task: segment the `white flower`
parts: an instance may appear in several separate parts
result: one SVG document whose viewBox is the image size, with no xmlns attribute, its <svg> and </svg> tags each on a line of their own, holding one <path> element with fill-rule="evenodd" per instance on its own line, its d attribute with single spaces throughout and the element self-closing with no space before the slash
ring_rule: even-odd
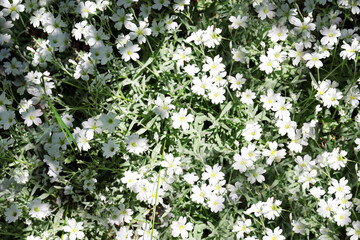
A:
<svg viewBox="0 0 360 240">
<path fill-rule="evenodd" d="M 241 74 L 237 73 L 235 77 L 229 76 L 228 79 L 230 83 L 231 83 L 230 88 L 235 91 L 236 90 L 240 90 L 245 82 L 246 82 L 246 79 L 242 77 L 244 76 Z"/>
<path fill-rule="evenodd" d="M 59 176 L 60 172 L 61 174 L 62 168 L 63 167 L 61 167 L 59 162 L 55 160 L 56 161 L 48 161 L 44 160 L 44 162 L 46 162 L 49 166 L 49 171 L 47 173 L 52 179 L 51 178 L 51 182 L 55 181 Z"/>
<path fill-rule="evenodd" d="M 176 129 L 177 129 L 181 126 L 184 131 L 189 129 L 189 122 L 193 122 L 194 120 L 194 116 L 191 114 L 187 114 L 187 109 L 181 108 L 179 112 L 180 113 L 174 113 L 172 117 L 171 118 L 173 121 L 172 126 Z"/>
<path fill-rule="evenodd" d="M 284 97 L 281 97 L 277 98 L 277 101 L 273 106 L 272 110 L 276 112 L 275 115 L 276 118 L 287 119 L 291 118 L 290 117 L 290 114 L 289 109 L 293 108 L 292 107 L 292 104 L 286 102 Z"/>
<path fill-rule="evenodd" d="M 251 231 L 250 227 L 252 222 L 251 219 L 248 219 L 244 220 L 239 220 L 234 224 L 232 232 L 237 232 L 236 237 L 238 238 L 236 239 L 244 238 L 244 234 L 247 234 L 251 232 Z"/>
<path fill-rule="evenodd" d="M 235 162 L 233 165 L 232 165 L 235 170 L 239 170 L 240 172 L 244 172 L 248 169 L 252 167 L 253 167 L 253 160 L 251 158 L 247 158 L 241 155 L 237 154 L 235 154 L 233 158 Z"/>
<path fill-rule="evenodd" d="M 286 154 L 286 150 L 284 149 L 277 150 L 278 146 L 277 142 L 273 141 L 275 142 L 269 142 L 269 149 L 264 149 L 262 154 L 264 155 L 262 156 L 267 156 L 266 164 L 271 165 L 274 160 L 275 160 L 278 162 L 283 158 L 284 158 Z"/>
<path fill-rule="evenodd" d="M 20 209 L 19 210 L 16 204 L 12 204 L 10 207 L 5 209 L 5 213 L 4 214 L 6 217 L 6 222 L 11 223 L 11 222 L 15 222 L 19 217 L 22 213 Z"/>
<path fill-rule="evenodd" d="M 221 57 L 218 55 L 216 55 L 213 59 L 207 56 L 206 57 L 206 62 L 203 66 L 203 71 L 206 72 L 210 71 L 210 75 L 212 76 L 216 76 L 219 72 L 223 72 L 225 70 L 225 66 L 222 62 L 222 57 Z"/>
<path fill-rule="evenodd" d="M 281 227 L 277 227 L 272 231 L 271 229 L 267 228 L 265 230 L 266 234 L 267 235 L 263 237 L 263 240 L 284 240 L 285 238 L 282 234 L 281 236 L 282 231 L 283 230 L 279 228 Z"/>
<path fill-rule="evenodd" d="M 335 106 L 339 105 L 339 100 L 343 98 L 342 92 L 337 90 L 336 88 L 330 88 L 322 95 L 322 99 L 324 104 L 327 108 L 330 108 L 332 106 L 336 107 Z"/>
<path fill-rule="evenodd" d="M 119 53 L 122 54 L 122 60 L 123 58 L 125 62 L 129 61 L 131 59 L 135 61 L 140 58 L 138 53 L 137 53 L 140 49 L 139 45 L 137 44 L 134 45 L 131 41 L 128 41 L 125 45 L 125 46 L 119 48 Z"/>
<path fill-rule="evenodd" d="M 348 180 L 344 177 L 339 180 L 341 181 L 337 181 L 336 179 L 331 179 L 332 186 L 329 187 L 328 192 L 330 194 L 331 194 L 335 193 L 336 197 L 336 198 L 340 198 L 347 194 L 349 194 L 351 189 L 348 185 L 347 187 Z"/>
<path fill-rule="evenodd" d="M 116 141 L 112 140 L 109 140 L 108 143 L 104 143 L 102 149 L 104 153 L 102 154 L 107 158 L 113 157 L 119 149 L 119 145 L 114 142 Z"/>
<path fill-rule="evenodd" d="M 282 46 L 280 45 L 276 45 L 272 48 L 269 48 L 267 54 L 270 59 L 277 61 L 280 63 L 286 60 L 287 56 L 287 53 L 284 51 L 282 51 Z M 277 68 L 280 69 L 280 68 L 281 67 Z"/>
<path fill-rule="evenodd" d="M 310 188 L 310 184 L 313 184 L 317 182 L 316 175 L 317 177 L 317 171 L 314 169 L 310 171 L 304 170 L 299 177 L 299 180 L 297 180 L 301 183 L 303 183 L 302 186 L 303 189 L 307 189 Z"/>
<path fill-rule="evenodd" d="M 193 87 L 192 85 L 191 89 L 195 94 L 205 96 L 205 90 L 210 88 L 212 86 L 209 78 L 205 75 L 203 75 L 201 79 L 197 77 L 195 77 L 192 79 Z"/>
<path fill-rule="evenodd" d="M 151 35 L 151 29 L 146 27 L 149 25 L 146 22 L 142 21 L 139 22 L 139 27 L 138 27 L 133 23 L 129 21 L 125 25 L 126 28 L 131 31 L 129 34 L 131 40 L 133 40 L 136 38 L 138 39 L 138 43 L 141 44 L 145 43 L 146 41 L 146 37 L 144 36 L 148 36 Z"/>
<path fill-rule="evenodd" d="M 165 97 L 164 99 L 159 96 L 157 96 L 157 99 L 155 100 L 155 104 L 158 106 L 153 109 L 154 113 L 161 116 L 161 118 L 165 119 L 169 117 L 169 111 L 175 108 L 174 105 L 170 104 L 172 101 L 171 97 Z"/>
<path fill-rule="evenodd" d="M 214 48 L 216 46 L 214 45 L 219 45 L 222 39 L 222 36 L 220 36 L 220 33 L 223 31 L 219 28 L 215 28 L 214 25 L 210 25 L 212 26 L 208 26 L 208 27 L 203 34 L 203 41 L 204 45 L 210 48 Z"/>
<path fill-rule="evenodd" d="M 256 182 L 263 183 L 261 182 L 265 181 L 265 177 L 261 174 L 263 174 L 267 171 L 262 167 L 256 167 L 255 170 L 252 170 L 246 174 L 247 178 L 248 181 L 252 184 Z"/>
<path fill-rule="evenodd" d="M 72 35 L 76 40 L 80 40 L 82 37 L 84 33 L 85 29 L 86 25 L 87 27 L 87 23 L 84 19 L 84 21 L 77 23 L 75 25 L 72 31 Z"/>
<path fill-rule="evenodd" d="M 353 221 L 352 223 L 352 227 L 347 227 L 346 229 L 347 233 L 346 234 L 347 236 L 351 236 L 350 239 L 351 240 L 358 240 L 360 237 L 360 221 Z"/>
<path fill-rule="evenodd" d="M 50 204 L 44 203 L 39 199 L 36 199 L 29 202 L 28 206 L 30 209 L 29 213 L 31 217 L 37 218 L 38 219 L 42 219 L 49 215 L 50 213 Z"/>
<path fill-rule="evenodd" d="M 306 171 L 310 171 L 315 168 L 315 161 L 312 161 L 312 159 L 310 155 L 306 154 L 304 157 L 298 156 L 296 157 L 295 162 L 297 163 L 301 170 Z"/>
<path fill-rule="evenodd" d="M 233 48 L 231 52 L 232 52 L 232 54 L 234 61 L 238 62 L 245 63 L 245 60 L 247 55 L 244 50 L 240 45 L 237 49 Z"/>
<path fill-rule="evenodd" d="M 83 150 L 83 151 L 87 151 L 91 148 L 89 142 L 89 141 L 93 139 L 93 137 L 94 133 L 91 131 L 81 130 L 77 131 L 78 128 L 76 128 L 73 135 L 75 135 L 75 139 L 78 147 L 80 151 Z"/>
<path fill-rule="evenodd" d="M 190 5 L 190 0 L 175 0 L 174 3 L 173 7 L 175 11 L 183 11 L 185 6 L 186 5 Z"/>
<path fill-rule="evenodd" d="M 151 236 L 152 234 L 152 230 L 151 225 L 147 223 L 143 223 L 141 227 L 136 230 L 136 233 L 142 237 L 138 238 L 141 240 L 157 240 L 158 235 L 158 231 L 155 229 L 153 229 L 153 236 Z"/>
<path fill-rule="evenodd" d="M 260 101 L 263 102 L 263 107 L 267 110 L 269 110 L 273 108 L 280 96 L 280 94 L 275 94 L 273 90 L 272 89 L 268 89 L 267 91 L 267 95 L 261 95 L 260 97 Z"/>
<path fill-rule="evenodd" d="M 264 1 L 262 4 L 258 5 L 255 7 L 255 11 L 258 13 L 258 17 L 262 20 L 265 20 L 263 19 L 267 18 L 271 19 L 275 17 L 275 12 L 272 10 L 274 10 L 277 8 L 272 4 Z"/>
<path fill-rule="evenodd" d="M 300 19 L 299 19 L 295 17 L 291 17 L 289 18 L 289 22 L 294 25 L 295 25 L 295 29 L 294 27 L 295 32 L 300 33 L 301 33 L 303 37 L 310 38 L 311 34 L 310 32 L 315 30 L 316 26 L 315 24 L 311 22 L 312 20 L 312 18 L 308 16 L 304 18 L 304 22 L 301 22 Z"/>
<path fill-rule="evenodd" d="M 13 21 L 19 19 L 19 12 L 23 12 L 25 10 L 25 6 L 21 4 L 22 0 L 13 0 L 11 4 L 9 0 L 4 0 L 0 1 L 0 6 L 1 6 L 5 7 L 1 10 L 2 12 L 3 17 L 10 15 L 11 15 L 11 18 Z"/>
<path fill-rule="evenodd" d="M 24 120 L 25 120 L 24 123 L 28 126 L 32 126 L 30 125 L 34 124 L 37 126 L 41 124 L 42 122 L 40 118 L 38 117 L 43 115 L 42 111 L 39 109 L 35 109 L 35 107 L 34 106 L 30 106 L 26 112 L 22 112 L 21 115 Z"/>
<path fill-rule="evenodd" d="M 205 168 L 206 172 L 203 172 L 202 175 L 202 180 L 206 180 L 209 179 L 210 184 L 214 184 L 223 179 L 225 174 L 220 171 L 221 170 L 221 166 L 218 164 L 216 164 L 212 167 L 208 165 L 205 165 Z"/>
<path fill-rule="evenodd" d="M 100 127 L 104 126 L 103 125 L 103 123 L 99 120 L 95 121 L 95 119 L 93 118 L 89 118 L 88 120 L 83 122 L 82 125 L 84 128 L 88 129 L 88 131 L 96 132 L 100 134 L 102 133 L 102 129 Z"/>
<path fill-rule="evenodd" d="M 8 129 L 13 125 L 16 123 L 15 116 L 15 112 L 11 110 L 7 110 L 7 111 L 0 108 L 0 128 L 2 124 L 3 129 L 7 130 Z"/>
<path fill-rule="evenodd" d="M 140 138 L 138 134 L 133 134 L 131 135 L 126 137 L 125 142 L 128 144 L 127 149 L 128 151 L 133 153 L 138 154 L 142 153 L 148 149 L 147 141 L 149 140 L 142 138 Z"/>
<path fill-rule="evenodd" d="M 81 225 L 83 225 L 83 222 L 75 222 L 77 221 L 73 218 L 69 219 L 68 218 L 67 223 L 68 225 L 63 228 L 64 231 L 70 233 L 69 235 L 69 239 L 72 240 L 78 239 L 82 239 L 86 236 L 85 235 L 81 230 L 82 230 L 85 228 Z"/>
<path fill-rule="evenodd" d="M 81 17 L 86 18 L 88 18 L 89 14 L 95 14 L 96 12 L 96 4 L 90 1 L 86 1 L 85 3 L 81 2 L 79 3 L 77 11 L 81 13 Z"/>
<path fill-rule="evenodd" d="M 132 209 L 129 208 L 127 209 L 124 204 L 120 204 L 119 209 L 120 207 L 119 212 L 119 219 L 120 223 L 130 223 L 130 222 L 132 219 L 131 215 L 134 213 Z"/>
<path fill-rule="evenodd" d="M 225 89 L 221 87 L 211 87 L 208 95 L 212 103 L 215 104 L 223 103 L 225 100 L 226 99 L 224 95 L 225 93 Z"/>
<path fill-rule="evenodd" d="M 293 227 L 293 231 L 296 233 L 300 233 L 301 235 L 305 235 L 306 227 L 306 225 L 299 221 L 297 221 L 293 220 L 292 223 Z"/>
<path fill-rule="evenodd" d="M 191 185 L 195 185 L 193 184 L 199 180 L 199 178 L 196 174 L 195 176 L 195 173 L 186 173 L 183 177 L 186 182 Z"/>
<path fill-rule="evenodd" d="M 223 205 L 224 199 L 222 196 L 211 195 L 210 199 L 207 204 L 211 211 L 216 213 L 223 210 L 225 207 L 224 203 Z"/>
<path fill-rule="evenodd" d="M 83 188 L 85 190 L 94 191 L 95 187 L 96 187 L 95 184 L 97 181 L 97 179 L 93 178 L 89 179 L 87 179 L 84 181 Z"/>
<path fill-rule="evenodd" d="M 282 202 L 280 200 L 276 200 L 272 197 L 265 202 L 263 206 L 262 211 L 264 215 L 264 217 L 270 220 L 276 219 L 275 218 L 275 217 L 279 217 L 282 210 L 281 209 L 279 206 L 280 206 Z"/>
<path fill-rule="evenodd" d="M 348 210 L 338 209 L 335 214 L 334 218 L 338 226 L 343 226 L 348 225 L 351 221 L 351 217 L 350 219 L 351 212 Z"/>
<path fill-rule="evenodd" d="M 323 194 L 324 196 L 325 192 L 321 187 L 312 187 L 310 190 L 311 196 L 312 194 L 315 198 L 319 199 Z"/>
<path fill-rule="evenodd" d="M 257 98 L 256 97 L 255 93 L 250 90 L 251 89 L 246 89 L 244 93 L 243 91 L 241 94 L 241 98 L 240 101 L 245 104 L 250 105 L 254 104 L 253 103 L 253 99 Z"/>
<path fill-rule="evenodd" d="M 172 232 L 172 236 L 174 237 L 178 237 L 180 234 L 182 239 L 187 239 L 188 237 L 188 231 L 191 231 L 193 228 L 193 224 L 189 222 L 187 224 L 187 218 L 181 216 L 178 221 L 176 221 L 172 222 L 171 226 Z"/>
<path fill-rule="evenodd" d="M 287 37 L 288 29 L 284 26 L 279 27 L 275 26 L 274 25 L 270 31 L 269 31 L 268 35 L 271 39 L 272 42 L 278 42 L 279 40 L 281 41 L 285 41 Z"/>
<path fill-rule="evenodd" d="M 117 233 L 116 231 L 116 239 L 121 240 L 132 240 L 133 232 L 133 230 L 129 229 L 128 231 L 127 228 L 124 226 L 123 225 Z"/>
<path fill-rule="evenodd" d="M 110 18 L 111 20 L 115 22 L 115 23 L 114 27 L 118 30 L 121 30 L 123 26 L 123 25 L 127 25 L 132 19 L 133 21 L 133 15 L 130 13 L 126 13 L 124 9 L 122 8 L 118 9 L 117 10 L 117 11 L 113 13 L 113 14 Z"/>
<path fill-rule="evenodd" d="M 177 16 L 173 15 L 171 16 L 167 15 L 164 20 L 165 24 L 165 26 L 166 30 L 171 31 L 175 30 L 178 26 L 178 23 L 173 20 L 177 19 Z"/>
<path fill-rule="evenodd" d="M 238 29 L 240 26 L 244 28 L 246 28 L 247 24 L 246 21 L 247 23 L 248 17 L 246 16 L 242 17 L 241 15 L 236 16 L 238 17 L 232 16 L 229 18 L 230 22 L 231 22 L 233 23 L 229 26 L 234 29 Z"/>
<path fill-rule="evenodd" d="M 262 129 L 260 125 L 256 122 L 254 123 L 248 123 L 245 128 L 242 132 L 242 137 L 243 135 L 246 141 L 259 140 L 261 136 Z"/>
<path fill-rule="evenodd" d="M 303 57 L 303 59 L 307 61 L 306 66 L 310 68 L 310 69 L 315 66 L 317 68 L 319 68 L 323 66 L 323 64 L 320 60 L 324 57 L 322 55 L 316 52 L 312 52 L 314 53 L 306 53 Z"/>
<path fill-rule="evenodd" d="M 204 185 L 201 186 L 201 189 L 200 187 L 196 185 L 191 188 L 191 190 L 193 194 L 190 196 L 192 201 L 194 201 L 196 203 L 203 204 L 205 200 L 205 196 L 207 196 L 209 194 L 210 188 L 204 184 Z"/>
<path fill-rule="evenodd" d="M 301 137 L 301 132 L 300 130 L 296 130 L 295 133 L 288 135 L 291 140 L 291 141 L 288 146 L 289 149 L 294 152 L 300 152 L 302 151 L 302 147 L 303 145 L 306 146 L 308 145 L 307 141 Z"/>
<path fill-rule="evenodd" d="M 279 129 L 278 131 L 280 135 L 284 136 L 286 133 L 289 136 L 295 135 L 295 130 L 297 126 L 296 122 L 291 120 L 290 118 L 286 118 L 282 120 L 282 119 L 277 120 L 276 125 Z"/>
<path fill-rule="evenodd" d="M 124 174 L 124 177 L 121 178 L 121 182 L 124 184 L 126 184 L 126 187 L 130 189 L 133 189 L 141 176 L 140 175 L 140 174 L 136 172 L 132 172 L 131 170 L 126 170 Z"/>
<path fill-rule="evenodd" d="M 110 132 L 114 132 L 116 127 L 118 127 L 120 122 L 120 120 L 116 118 L 116 114 L 111 112 L 110 112 L 105 115 L 106 114 L 101 114 L 100 118 L 99 119 L 96 124 L 97 126 L 101 126 L 103 128 L 101 129 L 107 130 Z"/>
<path fill-rule="evenodd" d="M 355 143 L 358 145 L 355 147 L 355 151 L 360 151 L 360 138 L 356 138 Z"/>
<path fill-rule="evenodd" d="M 129 41 L 130 43 L 130 37 L 129 35 L 119 34 L 116 40 L 117 44 L 116 43 L 116 48 L 119 49 L 122 47 L 124 47 Z"/>
<path fill-rule="evenodd" d="M 256 161 L 259 157 L 260 155 L 260 151 L 256 150 L 256 145 L 254 144 L 250 144 L 246 147 L 242 147 L 241 150 L 241 154 L 243 157 L 251 159 L 252 161 Z"/>
<path fill-rule="evenodd" d="M 191 59 L 191 52 L 192 52 L 190 47 L 185 47 L 187 48 L 178 48 L 174 54 L 173 55 L 173 60 L 177 61 L 177 66 L 179 67 L 183 67 L 185 62 L 189 62 Z"/>
<path fill-rule="evenodd" d="M 338 42 L 338 37 L 340 37 L 341 33 L 339 29 L 336 28 L 336 25 L 331 25 L 331 27 L 329 28 L 324 27 L 320 32 L 320 33 L 325 36 L 321 38 L 321 44 L 324 45 L 328 45 L 326 44 L 333 45 Z"/>
<path fill-rule="evenodd" d="M 170 154 L 165 154 L 165 160 L 161 162 L 161 166 L 167 168 L 167 174 L 170 176 L 172 176 L 174 173 L 178 175 L 182 173 L 181 162 L 181 158 L 179 157 L 174 158 L 173 154 L 169 153 Z"/>
<path fill-rule="evenodd" d="M 327 203 L 324 199 L 320 199 L 318 203 L 319 208 L 317 210 L 318 214 L 323 217 L 326 218 L 330 218 L 331 212 L 337 209 L 337 205 L 336 201 L 332 198 L 328 198 Z"/>
<path fill-rule="evenodd" d="M 293 63 L 294 66 L 297 66 L 302 60 L 305 53 L 304 52 L 304 45 L 301 41 L 300 43 L 295 43 L 295 47 L 296 51 L 294 50 L 289 50 L 289 57 L 295 58 L 292 63 Z"/>
<path fill-rule="evenodd" d="M 192 64 L 190 65 L 188 65 L 184 67 L 184 71 L 189 75 L 192 76 L 196 76 L 194 75 L 200 71 L 200 69 L 196 66 L 198 65 Z"/>
<path fill-rule="evenodd" d="M 345 41 L 341 47 L 344 50 L 340 52 L 340 58 L 341 56 L 344 60 L 346 58 L 350 60 L 354 60 L 356 56 L 356 52 L 359 52 L 360 50 L 360 48 L 359 41 L 354 39 L 352 42 L 352 44 L 350 45 L 347 43 Z"/>
<path fill-rule="evenodd" d="M 260 66 L 259 65 L 261 71 L 265 71 L 267 73 L 265 74 L 269 74 L 274 70 L 276 70 L 280 68 L 280 66 L 279 61 L 276 60 L 265 55 L 261 55 L 260 58 L 261 63 Z"/>
</svg>

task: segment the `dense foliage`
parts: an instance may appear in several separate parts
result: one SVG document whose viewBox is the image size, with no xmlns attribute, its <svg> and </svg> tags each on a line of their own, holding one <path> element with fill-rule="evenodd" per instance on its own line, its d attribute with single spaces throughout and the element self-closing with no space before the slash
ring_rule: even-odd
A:
<svg viewBox="0 0 360 240">
<path fill-rule="evenodd" d="M 71 239 L 245 239 L 250 240 L 319 239 L 345 239 L 356 240 L 360 238 L 360 199 L 358 191 L 360 176 L 358 168 L 360 144 L 359 84 L 360 78 L 358 63 L 360 48 L 360 0 L 323 0 L 289 1 L 252 0 L 246 1 L 224 0 L 124 0 L 62 1 L 40 0 L 0 0 L 0 167 L 0 239 Z"/>
</svg>

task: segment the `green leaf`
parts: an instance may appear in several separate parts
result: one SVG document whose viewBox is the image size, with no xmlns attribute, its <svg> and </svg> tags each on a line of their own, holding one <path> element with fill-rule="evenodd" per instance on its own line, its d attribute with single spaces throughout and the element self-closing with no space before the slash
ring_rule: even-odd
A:
<svg viewBox="0 0 360 240">
<path fill-rule="evenodd" d="M 70 146 L 75 153 L 74 147 L 73 149 L 71 142 L 68 138 L 67 134 L 69 135 L 72 141 L 76 147 L 77 148 L 79 149 L 77 145 L 75 140 L 67 127 L 58 113 L 56 109 L 51 102 L 49 98 L 45 95 L 52 110 L 56 118 L 61 129 L 70 145 Z"/>
</svg>

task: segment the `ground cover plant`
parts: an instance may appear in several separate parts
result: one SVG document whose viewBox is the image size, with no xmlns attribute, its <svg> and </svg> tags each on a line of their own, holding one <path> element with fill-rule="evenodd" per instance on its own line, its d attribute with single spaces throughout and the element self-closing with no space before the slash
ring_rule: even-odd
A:
<svg viewBox="0 0 360 240">
<path fill-rule="evenodd" d="M 157 0 L 80 1 L 22 0 L 0 0 L 0 167 L 0 239 L 54 240 L 99 239 L 238 239 L 257 240 L 310 239 L 345 239 L 356 240 L 360 238 L 360 199 L 359 186 L 360 114 L 358 110 L 360 97 L 359 50 L 360 0 L 261 1 Z"/>
</svg>

